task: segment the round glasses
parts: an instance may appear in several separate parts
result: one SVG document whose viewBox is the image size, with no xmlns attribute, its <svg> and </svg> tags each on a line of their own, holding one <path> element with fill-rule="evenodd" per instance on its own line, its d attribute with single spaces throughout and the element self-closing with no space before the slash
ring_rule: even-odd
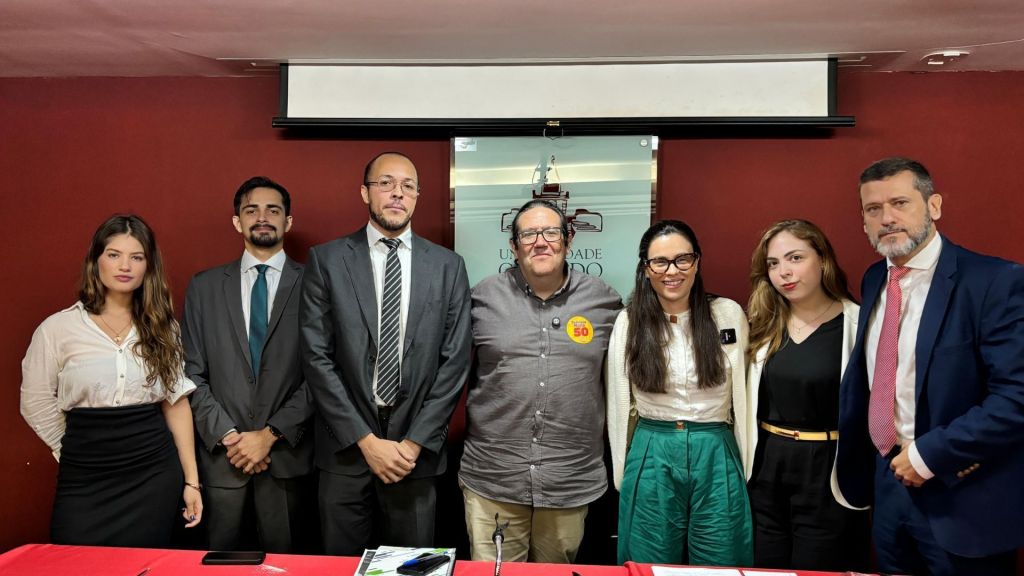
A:
<svg viewBox="0 0 1024 576">
<path fill-rule="evenodd" d="M 671 259 L 661 257 L 643 260 L 644 263 L 652 272 L 660 274 L 666 273 L 669 269 L 670 265 L 674 265 L 681 273 L 690 270 L 697 261 L 699 257 L 696 253 L 682 253 Z"/>
</svg>

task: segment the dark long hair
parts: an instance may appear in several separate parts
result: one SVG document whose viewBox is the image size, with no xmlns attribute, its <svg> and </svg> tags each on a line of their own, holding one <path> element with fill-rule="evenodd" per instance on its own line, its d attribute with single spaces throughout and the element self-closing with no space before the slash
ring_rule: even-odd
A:
<svg viewBox="0 0 1024 576">
<path fill-rule="evenodd" d="M 650 244 L 657 237 L 678 234 L 688 240 L 698 258 L 689 299 L 691 333 L 699 388 L 704 389 L 715 387 L 725 382 L 725 370 L 718 328 L 711 311 L 711 302 L 717 297 L 706 292 L 703 284 L 700 259 L 702 252 L 695 233 L 687 224 L 677 220 L 663 220 L 652 225 L 641 238 L 633 293 L 626 307 L 630 322 L 627 334 L 626 351 L 626 369 L 631 382 L 641 391 L 652 393 L 664 393 L 667 387 L 668 369 L 667 347 L 669 342 L 670 326 L 657 295 L 644 272 Z"/>
<path fill-rule="evenodd" d="M 111 238 L 118 235 L 125 234 L 139 241 L 143 248 L 146 261 L 146 270 L 142 283 L 132 294 L 132 319 L 138 332 L 138 339 L 132 351 L 143 360 L 147 368 L 147 383 L 152 386 L 159 378 L 166 390 L 171 392 L 181 373 L 184 356 L 178 326 L 174 318 L 172 301 L 169 288 L 164 275 L 162 260 L 153 231 L 140 217 L 133 215 L 115 215 L 103 223 L 94 234 L 90 248 L 83 262 L 79 298 L 88 312 L 97 315 L 102 314 L 106 301 L 106 289 L 99 277 L 98 262 Z"/>
<path fill-rule="evenodd" d="M 769 357 L 781 347 L 786 324 L 791 314 L 789 301 L 774 288 L 768 275 L 767 252 L 770 241 L 784 231 L 808 243 L 822 261 L 821 286 L 828 297 L 837 301 L 854 300 L 848 288 L 846 275 L 839 265 L 831 243 L 819 227 L 809 221 L 796 219 L 776 222 L 766 230 L 752 256 L 750 278 L 752 291 L 748 302 L 748 314 L 751 328 L 747 356 L 752 363 L 757 350 L 767 344 Z"/>
</svg>

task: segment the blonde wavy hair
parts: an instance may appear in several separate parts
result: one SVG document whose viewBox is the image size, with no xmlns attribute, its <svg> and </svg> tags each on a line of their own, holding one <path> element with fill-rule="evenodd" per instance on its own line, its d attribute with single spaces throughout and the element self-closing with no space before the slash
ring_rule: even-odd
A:
<svg viewBox="0 0 1024 576">
<path fill-rule="evenodd" d="M 751 291 L 747 309 L 750 326 L 749 343 L 747 353 L 748 361 L 753 362 L 756 351 L 767 344 L 769 357 L 778 351 L 782 344 L 786 325 L 790 316 L 790 302 L 774 288 L 768 274 L 767 255 L 768 245 L 773 238 L 782 232 L 788 232 L 797 238 L 806 241 L 817 254 L 822 261 L 822 274 L 821 285 L 827 295 L 837 301 L 854 300 L 848 288 L 846 275 L 839 265 L 831 243 L 819 227 L 807 220 L 794 219 L 779 221 L 771 225 L 764 233 L 752 256 L 750 277 Z"/>
</svg>

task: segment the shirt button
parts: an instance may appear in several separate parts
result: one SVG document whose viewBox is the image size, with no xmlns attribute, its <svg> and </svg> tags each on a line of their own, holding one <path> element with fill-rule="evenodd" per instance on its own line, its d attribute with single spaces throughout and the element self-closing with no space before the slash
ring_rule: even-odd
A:
<svg viewBox="0 0 1024 576">
<path fill-rule="evenodd" d="M 543 413 L 539 410 L 538 410 L 534 413 L 539 416 L 540 415 Z"/>
<path fill-rule="evenodd" d="M 542 358 L 542 359 L 546 358 L 546 356 L 543 352 L 541 355 L 540 353 L 540 358 Z"/>
<path fill-rule="evenodd" d="M 544 382 L 540 382 L 539 385 L 540 387 L 544 387 Z M 539 411 L 538 412 L 539 414 Z"/>
<path fill-rule="evenodd" d="M 532 440 L 535 444 L 538 440 L 535 436 Z"/>
<path fill-rule="evenodd" d="M 124 379 L 125 377 L 125 375 L 124 374 L 120 374 L 119 377 L 120 379 Z"/>
<path fill-rule="evenodd" d="M 535 470 L 536 466 L 532 464 L 531 463 L 530 468 L 531 470 Z"/>
<path fill-rule="evenodd" d="M 118 352 L 119 354 L 123 353 L 123 349 L 120 349 L 119 347 Z"/>
<path fill-rule="evenodd" d="M 121 401 L 120 400 L 116 400 L 115 403 L 116 405 L 120 405 Z"/>
</svg>

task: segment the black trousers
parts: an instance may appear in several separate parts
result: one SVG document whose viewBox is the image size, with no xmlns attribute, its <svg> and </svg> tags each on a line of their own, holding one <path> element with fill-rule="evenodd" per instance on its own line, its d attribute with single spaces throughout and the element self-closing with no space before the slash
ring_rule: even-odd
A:
<svg viewBox="0 0 1024 576">
<path fill-rule="evenodd" d="M 320 470 L 319 485 L 320 512 L 325 554 L 359 557 L 366 548 L 375 548 L 380 545 L 416 547 L 432 547 L 434 539 L 436 496 L 436 477 L 406 479 L 393 484 L 385 484 L 369 471 L 359 476 L 345 476 Z"/>
<path fill-rule="evenodd" d="M 866 571 L 869 563 L 869 517 L 867 511 L 855 511 L 843 507 L 836 502 L 831 490 L 830 477 L 835 455 L 835 443 L 827 441 L 800 441 L 778 436 L 761 429 L 754 471 L 748 487 L 754 521 L 755 567 L 831 571 Z"/>
<path fill-rule="evenodd" d="M 243 487 L 229 488 L 206 486 L 206 517 L 210 550 L 237 550 L 250 548 L 252 538 L 245 537 L 255 529 L 255 540 L 259 549 L 269 552 L 288 553 L 311 548 L 303 540 L 309 533 L 307 525 L 312 520 L 311 513 L 315 508 L 310 490 L 312 483 L 309 477 L 278 479 L 265 472 L 254 475 Z M 254 521 L 252 526 L 246 521 Z"/>
</svg>

